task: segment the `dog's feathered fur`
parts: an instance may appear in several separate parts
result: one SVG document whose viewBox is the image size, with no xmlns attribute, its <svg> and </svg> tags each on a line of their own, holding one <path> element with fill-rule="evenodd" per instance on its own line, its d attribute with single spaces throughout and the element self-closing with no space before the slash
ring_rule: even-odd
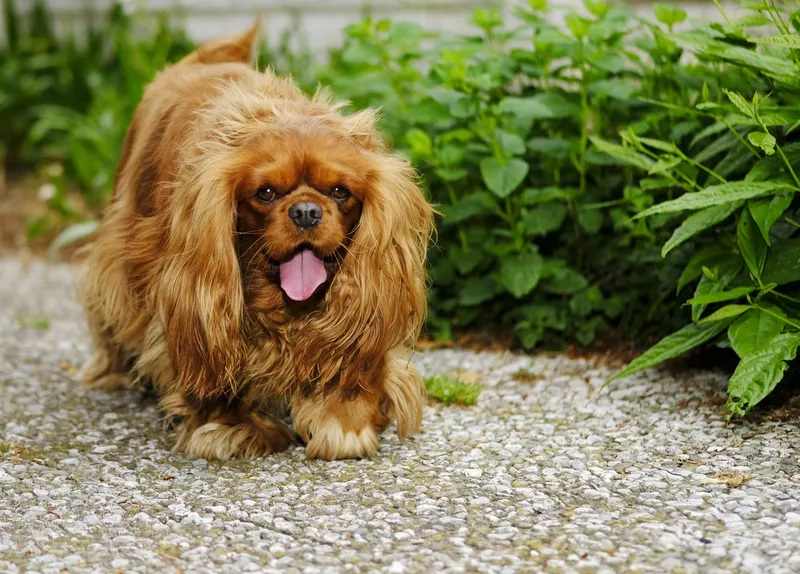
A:
<svg viewBox="0 0 800 574">
<path fill-rule="evenodd" d="M 408 356 L 425 316 L 425 255 L 432 227 L 432 211 L 415 182 L 415 174 L 406 161 L 389 153 L 374 127 L 375 113 L 367 111 L 347 116 L 323 91 L 308 99 L 291 80 L 256 71 L 248 64 L 256 29 L 240 36 L 207 44 L 158 75 L 146 91 L 129 129 L 117 173 L 114 194 L 93 244 L 88 249 L 80 284 L 96 351 L 82 374 L 90 387 L 111 389 L 149 379 L 161 398 L 160 407 L 177 425 L 176 449 L 205 458 L 253 457 L 287 448 L 294 433 L 273 417 L 276 408 L 290 407 L 294 429 L 307 442 L 307 455 L 326 459 L 369 456 L 378 448 L 377 435 L 395 419 L 400 437 L 419 430 L 424 388 Z M 330 227 L 320 242 L 339 240 L 336 271 L 320 300 L 309 308 L 294 307 L 262 268 L 263 251 L 289 249 L 296 239 L 251 199 L 261 164 L 276 163 L 281 177 L 300 177 L 313 167 L 322 178 L 340 168 L 356 180 L 352 202 L 361 210 L 355 227 L 346 231 L 344 216 L 330 208 Z M 263 229 L 243 228 L 241 212 L 248 209 L 270 223 Z M 305 185 L 302 194 L 320 196 Z"/>
</svg>

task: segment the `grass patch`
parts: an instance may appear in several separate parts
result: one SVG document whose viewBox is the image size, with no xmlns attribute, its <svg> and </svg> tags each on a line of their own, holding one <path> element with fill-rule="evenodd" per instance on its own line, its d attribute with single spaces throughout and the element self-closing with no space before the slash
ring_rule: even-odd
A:
<svg viewBox="0 0 800 574">
<path fill-rule="evenodd" d="M 467 383 L 457 377 L 450 375 L 440 375 L 440 376 L 425 377 L 424 382 L 430 396 L 440 402 L 447 404 L 459 404 L 471 406 L 476 404 L 477 399 L 483 389 L 480 385 Z"/>
<path fill-rule="evenodd" d="M 44 316 L 18 316 L 16 319 L 19 325 L 24 328 L 41 330 L 45 330 L 49 329 L 51 324 L 49 318 Z"/>
<path fill-rule="evenodd" d="M 11 449 L 11 445 L 6 443 L 0 443 L 0 456 L 7 454 Z"/>
</svg>

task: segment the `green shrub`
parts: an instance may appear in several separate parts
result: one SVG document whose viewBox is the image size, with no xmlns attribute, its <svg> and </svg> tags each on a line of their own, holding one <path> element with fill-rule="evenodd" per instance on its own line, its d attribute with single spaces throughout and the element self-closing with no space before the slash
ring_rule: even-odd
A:
<svg viewBox="0 0 800 574">
<path fill-rule="evenodd" d="M 795 195 L 800 189 L 800 140 L 795 136 L 800 123 L 800 42 L 798 13 L 785 13 L 766 0 L 740 20 L 696 28 L 666 35 L 667 39 L 699 59 L 707 71 L 706 83 L 683 100 L 668 107 L 677 122 L 693 120 L 699 123 L 688 142 L 645 139 L 629 129 L 621 134 L 622 145 L 596 140 L 596 145 L 611 155 L 636 166 L 642 175 L 657 173 L 671 183 L 655 197 L 658 203 L 636 214 L 639 221 L 652 217 L 674 216 L 674 232 L 661 250 L 667 261 L 678 246 L 689 244 L 693 253 L 676 286 L 679 293 L 694 285 L 688 303 L 693 321 L 657 344 L 616 376 L 621 378 L 679 355 L 708 341 L 733 348 L 741 360 L 729 381 L 727 411 L 743 416 L 777 386 L 800 344 L 800 238 Z"/>
</svg>

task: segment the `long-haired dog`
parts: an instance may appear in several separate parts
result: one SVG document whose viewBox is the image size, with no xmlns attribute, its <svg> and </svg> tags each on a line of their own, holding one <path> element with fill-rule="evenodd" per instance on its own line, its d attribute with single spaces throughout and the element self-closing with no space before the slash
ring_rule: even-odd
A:
<svg viewBox="0 0 800 574">
<path fill-rule="evenodd" d="M 149 380 L 160 397 L 160 409 L 177 425 L 176 450 L 208 459 L 254 457 L 287 449 L 297 435 L 276 414 L 290 412 L 294 429 L 306 443 L 307 456 L 326 459 L 371 456 L 378 447 L 378 434 L 394 420 L 401 438 L 420 428 L 424 388 L 408 356 L 425 316 L 425 257 L 432 226 L 432 210 L 415 182 L 415 174 L 408 162 L 390 153 L 375 129 L 372 110 L 348 115 L 323 92 L 309 99 L 291 80 L 256 71 L 249 63 L 255 28 L 241 36 L 209 43 L 160 73 L 146 91 L 129 128 L 117 172 L 114 193 L 93 243 L 89 246 L 79 284 L 96 350 L 82 373 L 87 386 L 112 389 Z"/>
</svg>

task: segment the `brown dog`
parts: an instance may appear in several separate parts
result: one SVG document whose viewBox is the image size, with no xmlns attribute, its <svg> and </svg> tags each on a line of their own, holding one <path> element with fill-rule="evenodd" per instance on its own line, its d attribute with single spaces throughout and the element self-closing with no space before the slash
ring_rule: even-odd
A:
<svg viewBox="0 0 800 574">
<path fill-rule="evenodd" d="M 89 387 L 111 389 L 149 379 L 160 396 L 160 408 L 178 424 L 176 449 L 203 458 L 253 457 L 286 449 L 295 434 L 273 416 L 288 406 L 297 433 L 307 442 L 307 456 L 328 459 L 371 456 L 378 447 L 377 435 L 395 419 L 400 437 L 419 430 L 424 389 L 407 353 L 417 336 L 425 313 L 425 255 L 432 227 L 432 210 L 415 182 L 415 174 L 406 161 L 389 153 L 374 128 L 375 114 L 369 111 L 347 116 L 322 92 L 309 99 L 289 80 L 248 66 L 255 30 L 241 36 L 208 44 L 159 74 L 146 91 L 129 129 L 118 169 L 113 198 L 87 256 L 81 278 L 81 291 L 96 349 L 82 376 Z"/>
</svg>

